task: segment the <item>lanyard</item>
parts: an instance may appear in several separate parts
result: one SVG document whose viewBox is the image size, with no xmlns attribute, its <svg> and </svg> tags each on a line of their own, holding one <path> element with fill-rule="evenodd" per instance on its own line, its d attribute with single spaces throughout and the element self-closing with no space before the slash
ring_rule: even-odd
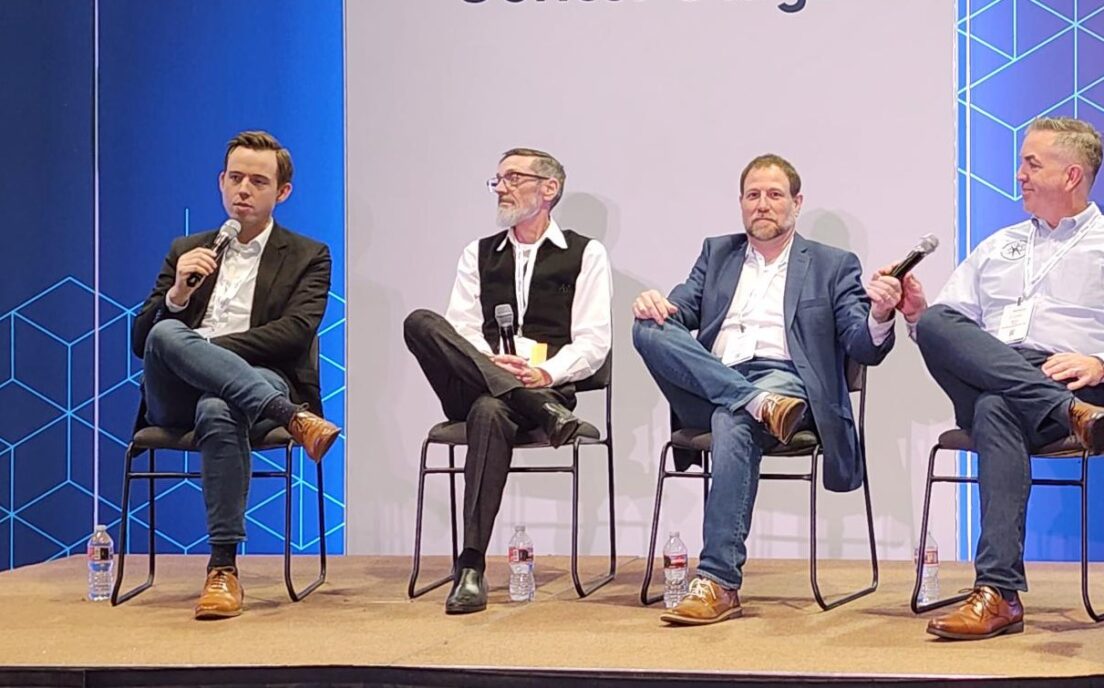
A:
<svg viewBox="0 0 1104 688">
<path fill-rule="evenodd" d="M 515 286 L 517 305 L 518 332 L 522 328 L 529 298 L 529 292 L 537 249 L 539 242 L 538 244 L 528 245 L 526 249 L 519 245 L 513 244 L 515 263 Z"/>
<path fill-rule="evenodd" d="M 1039 230 L 1037 226 L 1029 234 L 1027 241 L 1024 271 L 1024 289 L 1020 301 L 1030 296 L 1042 281 L 1063 257 L 1085 236 L 1092 227 L 1093 222 L 1089 221 L 1070 239 L 1059 247 L 1050 258 L 1040 269 L 1037 275 L 1034 270 L 1034 256 L 1035 238 Z"/>
<path fill-rule="evenodd" d="M 743 321 L 761 308 L 765 307 L 765 298 L 772 282 L 788 261 L 788 256 L 784 259 L 780 257 L 775 263 L 768 265 L 764 264 L 761 271 L 757 272 L 757 280 L 747 298 L 740 306 L 737 319 L 738 329 L 743 330 Z"/>
</svg>

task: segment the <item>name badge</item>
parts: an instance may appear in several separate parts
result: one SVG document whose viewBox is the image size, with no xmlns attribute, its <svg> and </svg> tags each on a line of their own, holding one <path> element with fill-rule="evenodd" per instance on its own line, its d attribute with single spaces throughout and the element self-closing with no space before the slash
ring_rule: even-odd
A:
<svg viewBox="0 0 1104 688">
<path fill-rule="evenodd" d="M 1034 306 L 1033 300 L 1027 299 L 1020 303 L 1008 305 L 1003 309 L 999 328 L 997 336 L 999 340 L 1007 344 L 1021 343 L 1027 337 Z"/>
<path fill-rule="evenodd" d="M 757 327 L 751 326 L 744 326 L 738 331 L 732 334 L 727 341 L 721 362 L 726 366 L 730 366 L 750 360 L 754 357 L 757 338 Z"/>
</svg>

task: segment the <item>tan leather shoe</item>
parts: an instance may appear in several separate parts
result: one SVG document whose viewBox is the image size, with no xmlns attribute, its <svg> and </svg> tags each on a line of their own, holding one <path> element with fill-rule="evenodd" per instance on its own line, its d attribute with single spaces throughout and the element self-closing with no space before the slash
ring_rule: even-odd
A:
<svg viewBox="0 0 1104 688">
<path fill-rule="evenodd" d="M 208 572 L 203 591 L 195 607 L 195 616 L 196 620 L 214 619 L 234 617 L 240 615 L 243 607 L 243 589 L 234 570 L 227 568 L 217 568 Z"/>
<path fill-rule="evenodd" d="M 788 444 L 799 427 L 807 408 L 807 402 L 802 399 L 771 393 L 766 396 L 761 408 L 761 416 L 762 422 L 770 434 L 784 444 Z"/>
<path fill-rule="evenodd" d="M 738 591 L 734 589 L 727 589 L 715 582 L 698 576 L 691 581 L 688 593 L 677 606 L 663 613 L 659 619 L 668 623 L 678 625 L 706 625 L 741 616 L 743 611 L 738 598 Z"/>
<path fill-rule="evenodd" d="M 1069 424 L 1072 432 L 1086 449 L 1097 453 L 1104 452 L 1104 407 L 1094 405 L 1075 399 L 1069 407 Z"/>
<path fill-rule="evenodd" d="M 999 591 L 989 586 L 980 586 L 973 591 L 961 607 L 950 614 L 932 619 L 927 626 L 927 632 L 943 638 L 955 640 L 977 640 L 990 638 L 1007 633 L 1019 633 L 1023 631 L 1023 608 L 1018 598 L 1011 601 L 1003 599 Z"/>
<path fill-rule="evenodd" d="M 288 425 L 288 429 L 293 438 L 302 445 L 311 459 L 317 462 L 321 460 L 337 438 L 341 430 L 333 423 L 307 410 L 299 410 L 293 417 Z"/>
</svg>

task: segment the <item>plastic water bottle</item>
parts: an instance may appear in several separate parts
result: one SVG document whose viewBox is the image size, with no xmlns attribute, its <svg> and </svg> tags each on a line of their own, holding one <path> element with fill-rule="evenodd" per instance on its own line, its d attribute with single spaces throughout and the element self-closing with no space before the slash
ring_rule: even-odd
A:
<svg viewBox="0 0 1104 688">
<path fill-rule="evenodd" d="M 671 531 L 663 552 L 665 588 L 664 593 L 664 603 L 667 608 L 672 608 L 679 604 L 688 591 L 688 555 L 686 545 L 682 542 L 678 531 Z"/>
<path fill-rule="evenodd" d="M 923 553 L 923 560 L 921 584 L 918 600 L 919 604 L 926 604 L 938 600 L 940 596 L 939 582 L 938 578 L 939 560 L 938 547 L 929 530 L 927 534 L 925 549 Z M 914 550 L 914 564 L 920 558 L 919 547 Z"/>
<path fill-rule="evenodd" d="M 105 525 L 96 525 L 92 536 L 87 544 L 88 584 L 88 599 L 92 601 L 104 601 L 110 598 L 114 580 L 114 545 Z"/>
<path fill-rule="evenodd" d="M 516 602 L 528 602 L 533 600 L 535 596 L 534 561 L 534 544 L 527 534 L 525 525 L 517 525 L 513 536 L 509 544 L 509 563 L 510 567 L 509 590 L 510 600 Z"/>
</svg>

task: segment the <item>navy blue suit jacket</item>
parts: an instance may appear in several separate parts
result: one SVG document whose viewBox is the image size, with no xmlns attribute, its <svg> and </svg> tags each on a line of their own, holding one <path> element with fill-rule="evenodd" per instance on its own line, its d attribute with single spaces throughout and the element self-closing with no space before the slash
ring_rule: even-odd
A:
<svg viewBox="0 0 1104 688">
<path fill-rule="evenodd" d="M 789 258 L 783 304 L 788 352 L 806 388 L 812 418 L 824 449 L 824 486 L 832 491 L 848 491 L 860 487 L 863 477 L 861 455 L 846 377 L 846 358 L 865 365 L 880 364 L 895 343 L 893 333 L 878 347 L 872 341 L 868 324 L 870 304 L 860 279 L 861 267 L 856 254 L 809 240 L 795 233 Z M 697 330 L 697 338 L 706 349 L 711 349 L 731 305 L 746 256 L 748 241 L 745 233 L 708 238 L 687 280 L 673 289 L 668 299 L 679 308 L 673 318 L 690 330 Z"/>
</svg>

